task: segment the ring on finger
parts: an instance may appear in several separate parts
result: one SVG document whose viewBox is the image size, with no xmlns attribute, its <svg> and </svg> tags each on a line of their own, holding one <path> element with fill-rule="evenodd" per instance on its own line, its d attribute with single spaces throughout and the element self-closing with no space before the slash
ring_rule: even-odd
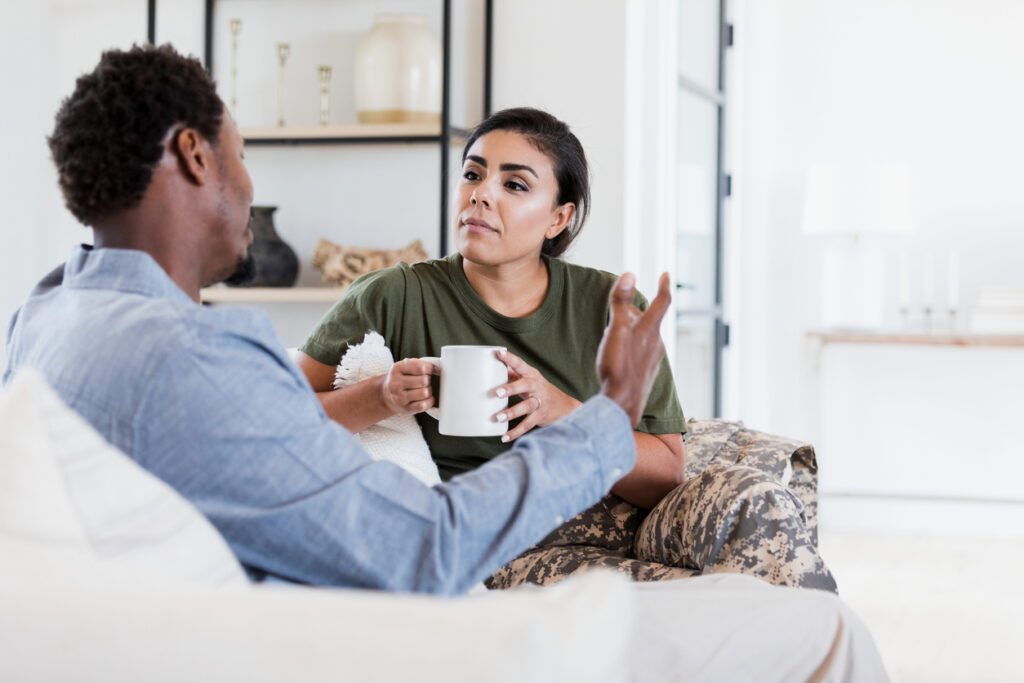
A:
<svg viewBox="0 0 1024 683">
<path fill-rule="evenodd" d="M 537 394 L 533 394 L 531 397 L 536 401 L 537 405 L 535 409 L 535 411 L 540 410 L 541 406 L 542 406 L 542 402 L 540 398 Z"/>
</svg>

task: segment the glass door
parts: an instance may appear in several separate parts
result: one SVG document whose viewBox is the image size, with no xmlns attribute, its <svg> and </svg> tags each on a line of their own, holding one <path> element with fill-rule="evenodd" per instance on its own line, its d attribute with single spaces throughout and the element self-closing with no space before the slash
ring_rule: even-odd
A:
<svg viewBox="0 0 1024 683">
<path fill-rule="evenodd" d="M 725 22 L 725 0 L 680 0 L 678 36 L 678 178 L 676 248 L 677 339 L 675 364 L 676 382 L 684 409 L 689 416 L 709 417 L 721 415 L 721 382 L 722 350 L 728 341 L 728 328 L 723 321 L 722 300 L 722 204 L 728 193 L 729 183 L 722 166 L 724 109 L 726 104 L 724 88 L 724 52 L 730 41 L 731 29 Z"/>
</svg>

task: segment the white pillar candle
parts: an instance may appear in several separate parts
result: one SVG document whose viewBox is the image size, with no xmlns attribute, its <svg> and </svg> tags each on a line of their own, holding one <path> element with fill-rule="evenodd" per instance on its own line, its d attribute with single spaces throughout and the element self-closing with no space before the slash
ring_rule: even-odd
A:
<svg viewBox="0 0 1024 683">
<path fill-rule="evenodd" d="M 909 256 L 906 250 L 899 252 L 898 259 L 898 305 L 901 311 L 908 310 L 910 305 L 910 279 Z"/>
<path fill-rule="evenodd" d="M 954 249 L 950 249 L 948 253 L 947 292 L 947 303 L 950 311 L 956 311 L 959 301 L 959 253 Z"/>
<path fill-rule="evenodd" d="M 923 272 L 923 299 L 922 303 L 925 310 L 932 310 L 934 307 L 934 266 L 932 254 L 929 252 L 924 255 Z"/>
</svg>

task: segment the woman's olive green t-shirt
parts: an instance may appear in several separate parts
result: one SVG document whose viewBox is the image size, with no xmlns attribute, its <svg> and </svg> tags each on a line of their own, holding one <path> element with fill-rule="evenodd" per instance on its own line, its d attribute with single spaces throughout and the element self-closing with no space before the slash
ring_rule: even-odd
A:
<svg viewBox="0 0 1024 683">
<path fill-rule="evenodd" d="M 504 345 L 562 391 L 582 402 L 600 391 L 595 366 L 598 347 L 609 318 L 608 298 L 616 277 L 607 272 L 571 264 L 557 258 L 544 258 L 551 277 L 543 304 L 530 315 L 519 318 L 505 317 L 487 306 L 471 286 L 463 270 L 460 254 L 410 265 L 404 263 L 360 277 L 323 318 L 300 349 L 321 363 L 336 366 L 350 345 L 359 344 L 367 331 L 380 332 L 396 360 L 439 355 L 442 345 Z M 497 437 L 450 437 L 439 434 L 437 421 L 424 413 L 416 416 L 443 479 L 476 468 L 510 447 Z M 651 434 L 685 433 L 686 427 L 667 360 L 663 360 L 638 429 Z M 635 303 L 645 309 L 646 300 L 638 294 Z"/>
</svg>

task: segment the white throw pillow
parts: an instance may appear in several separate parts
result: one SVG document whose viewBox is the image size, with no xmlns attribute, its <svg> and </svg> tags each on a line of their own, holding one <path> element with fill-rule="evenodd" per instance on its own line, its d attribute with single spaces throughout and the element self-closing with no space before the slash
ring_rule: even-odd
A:
<svg viewBox="0 0 1024 683">
<path fill-rule="evenodd" d="M 195 582 L 220 585 L 248 583 L 245 573 L 219 533 L 187 500 L 108 443 L 85 420 L 69 409 L 36 371 L 22 370 L 0 394 L 0 536 L 94 556 L 128 567 Z"/>
<path fill-rule="evenodd" d="M 428 446 L 414 417 L 410 415 L 394 415 L 367 428 L 355 435 L 373 459 L 390 461 L 402 467 L 429 487 L 441 482 L 437 466 L 433 461 Z M 392 354 L 380 333 L 370 331 L 365 334 L 363 342 L 350 347 L 337 367 L 334 385 L 335 389 L 346 387 L 364 380 L 387 373 L 394 363 Z"/>
</svg>

